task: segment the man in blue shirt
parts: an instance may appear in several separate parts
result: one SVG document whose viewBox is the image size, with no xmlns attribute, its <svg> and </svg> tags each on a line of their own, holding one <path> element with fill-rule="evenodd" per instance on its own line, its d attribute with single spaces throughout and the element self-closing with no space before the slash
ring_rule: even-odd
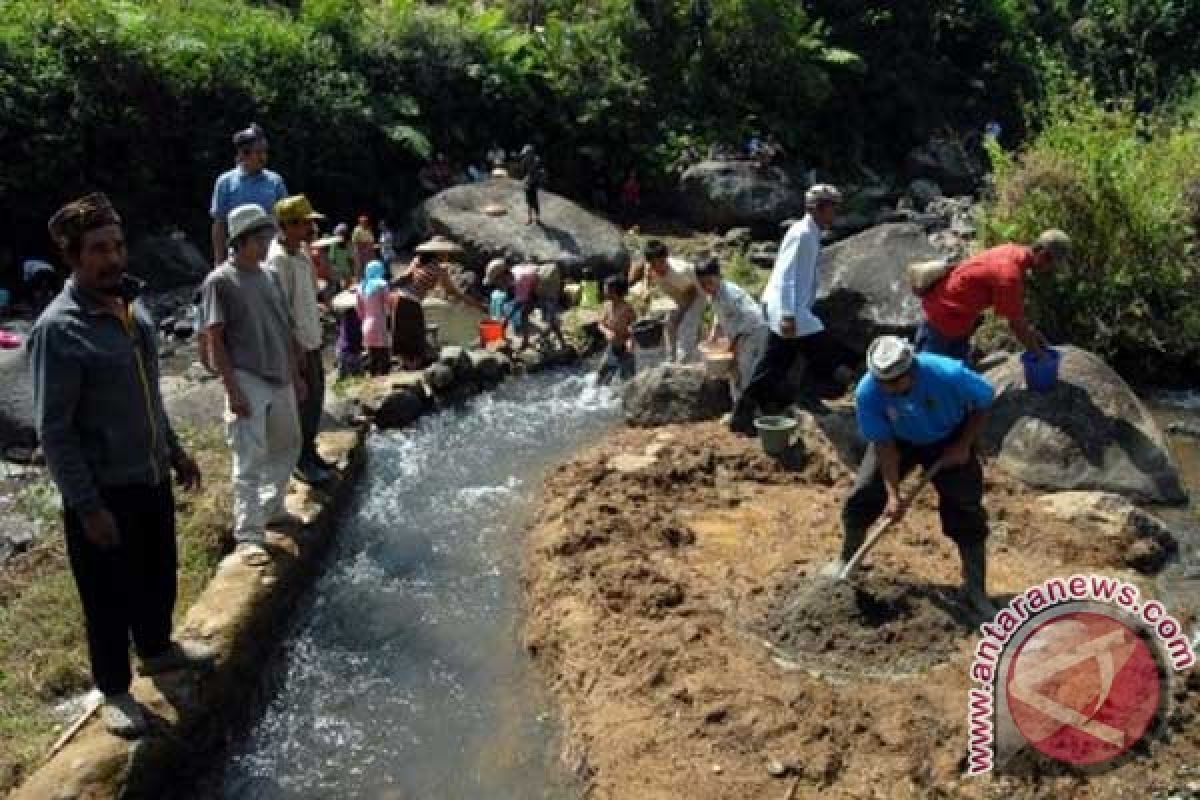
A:
<svg viewBox="0 0 1200 800">
<path fill-rule="evenodd" d="M 236 151 L 236 166 L 218 177 L 215 183 L 211 202 L 213 262 L 218 267 L 228 256 L 227 218 L 230 211 L 243 204 L 255 204 L 271 215 L 276 203 L 289 195 L 281 175 L 265 168 L 268 156 L 268 143 L 263 129 L 255 123 L 234 134 L 232 138 Z"/>
<path fill-rule="evenodd" d="M 870 445 L 842 513 L 844 536 L 841 557 L 827 568 L 828 573 L 838 572 L 862 545 L 868 528 L 884 513 L 897 522 L 908 510 L 899 493 L 900 480 L 918 464 L 927 470 L 939 466 L 932 482 L 939 496 L 939 512 L 943 533 L 957 544 L 962 563 L 964 596 L 972 610 L 988 618 L 995 613 L 986 594 L 986 540 L 988 529 L 983 503 L 983 474 L 972 447 L 985 424 L 995 393 L 988 382 L 959 361 L 929 353 L 915 354 L 906 339 L 884 335 L 873 342 L 867 352 L 868 372 L 856 389 L 856 409 L 859 428 Z"/>
</svg>

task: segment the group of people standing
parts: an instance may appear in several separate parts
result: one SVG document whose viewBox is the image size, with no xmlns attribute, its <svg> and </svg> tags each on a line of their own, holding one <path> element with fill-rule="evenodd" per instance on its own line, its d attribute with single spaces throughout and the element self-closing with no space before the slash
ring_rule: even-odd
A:
<svg viewBox="0 0 1200 800">
<path fill-rule="evenodd" d="M 140 283 L 128 275 L 123 220 L 104 194 L 92 194 L 64 205 L 48 222 L 49 233 L 72 274 L 29 334 L 35 420 L 48 467 L 61 493 L 68 555 L 84 610 L 92 674 L 105 699 L 101 719 L 117 735 L 138 736 L 147 728 L 143 712 L 131 695 L 130 638 L 143 675 L 212 665 L 210 650 L 171 638 L 176 566 L 172 473 L 183 489 L 197 488 L 202 476 L 166 416 L 159 386 L 156 326 L 137 299 Z M 238 555 L 249 565 L 266 564 L 265 528 L 298 524 L 284 504 L 289 478 L 320 484 L 332 474 L 315 447 L 325 391 L 319 289 L 310 247 L 322 216 L 303 195 L 289 195 L 281 177 L 265 168 L 269 146 L 263 129 L 253 126 L 233 136 L 238 166 L 217 178 L 211 203 L 214 267 L 201 285 L 201 360 L 219 377 L 226 396 L 227 439 L 233 455 L 234 535 Z M 979 610 L 986 609 L 983 483 L 973 446 L 992 400 L 992 388 L 965 363 L 967 339 L 980 313 L 990 306 L 1007 319 L 1024 346 L 1040 354 L 1046 340 L 1024 320 L 1023 289 L 1026 272 L 1047 270 L 1067 256 L 1071 241 L 1060 231 L 1047 231 L 1030 247 L 1005 244 L 956 265 L 921 296 L 925 315 L 915 346 L 893 336 L 874 341 L 855 397 L 860 428 L 871 445 L 843 511 L 843 560 L 851 557 L 872 521 L 885 513 L 897 519 L 906 511 L 897 486 L 905 473 L 920 464 L 933 472 L 943 529 L 959 546 L 968 600 Z M 600 328 L 609 341 L 601 378 L 632 374 L 630 336 L 636 315 L 625 298 L 629 285 L 644 276 L 660 285 L 676 304 L 665 328 L 669 357 L 678 362 L 697 361 L 705 308 L 711 302 L 716 319 L 708 343 L 727 338 L 737 360 L 731 428 L 749 433 L 757 411 L 788 400 L 784 386 L 795 355 L 816 346 L 824 324 L 813 312 L 821 231 L 830 225 L 841 197 L 834 186 L 815 185 L 806 194 L 807 215 L 787 232 L 763 296 L 758 300 L 723 276 L 716 257 L 694 264 L 672 257 L 662 242 L 650 242 L 630 275 L 609 278 Z M 391 277 L 395 254 L 373 239 L 365 218 L 348 244 L 353 267 L 337 274 L 353 295 L 352 309 L 374 373 L 388 369 L 393 351 L 405 366 L 418 366 L 427 346 L 422 301 L 436 287 L 485 311 L 484 303 L 457 289 L 447 270 L 458 246 L 438 237 L 420 246 L 408 268 Z M 561 341 L 558 319 L 561 274 L 556 265 L 514 265 L 499 259 L 489 264 L 484 283 L 493 289 L 493 315 L 515 323 L 527 341 L 529 316 L 538 311 Z M 536 221 L 537 179 L 533 180 L 530 222 Z"/>
<path fill-rule="evenodd" d="M 1047 271 L 1068 258 L 1072 242 L 1063 231 L 1046 230 L 1029 246 L 1011 243 L 988 249 L 957 264 L 945 264 L 935 282 L 918 290 L 924 314 L 913 343 L 892 335 L 875 339 L 867 353 L 867 371 L 854 391 L 859 428 L 869 446 L 842 514 L 844 537 L 841 555 L 828 569 L 836 575 L 863 543 L 868 528 L 884 513 L 897 520 L 907 511 L 898 484 L 917 465 L 925 468 L 938 494 L 942 531 L 957 544 L 963 568 L 963 592 L 969 608 L 984 617 L 993 609 L 986 595 L 986 514 L 983 507 L 983 473 L 974 448 L 993 400 L 993 389 L 968 363 L 969 339 L 987 308 L 1006 320 L 1013 334 L 1036 359 L 1049 358 L 1047 340 L 1025 318 L 1024 287 L 1028 275 Z M 806 215 L 788 229 L 762 297 L 757 300 L 733 282 L 721 278 L 719 261 L 711 256 L 694 264 L 670 256 L 661 241 L 647 243 L 643 263 L 632 267 L 630 282 L 648 276 L 675 302 L 665 330 L 668 357 L 679 364 L 696 361 L 705 305 L 711 303 L 715 319 L 708 347 L 724 336 L 733 352 L 736 366 L 730 381 L 735 406 L 728 422 L 734 432 L 752 436 L 756 414 L 790 405 L 789 374 L 798 355 L 819 359 L 828 346 L 823 340 L 824 325 L 813 309 L 818 290 L 821 232 L 831 226 L 842 196 L 834 186 L 817 184 L 806 192 Z M 617 337 L 609 332 L 611 360 L 619 364 L 622 345 L 620 314 L 615 314 Z"/>
</svg>

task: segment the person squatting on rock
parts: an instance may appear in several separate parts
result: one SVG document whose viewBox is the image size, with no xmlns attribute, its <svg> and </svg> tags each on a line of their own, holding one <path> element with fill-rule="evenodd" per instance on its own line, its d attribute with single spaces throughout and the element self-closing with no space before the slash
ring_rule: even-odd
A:
<svg viewBox="0 0 1200 800">
<path fill-rule="evenodd" d="M 1025 320 L 1024 285 L 1026 272 L 1046 272 L 1069 257 L 1072 240 L 1061 230 L 1047 230 L 1038 236 L 1032 246 L 1006 244 L 985 250 L 955 265 L 939 280 L 921 294 L 924 316 L 916 335 L 917 351 L 934 353 L 966 361 L 969 354 L 969 340 L 983 311 L 989 307 L 1006 320 L 1013 334 L 1027 350 L 1043 356 L 1047 340 Z"/>
<path fill-rule="evenodd" d="M 277 274 L 261 265 L 277 229 L 272 218 L 256 205 L 248 204 L 235 208 L 229 217 L 232 257 L 208 275 L 201 288 L 204 323 L 209 338 L 210 358 L 227 394 L 227 437 L 233 451 L 234 537 L 244 561 L 252 565 L 263 565 L 270 558 L 263 546 L 266 524 L 293 524 L 296 520 L 284 510 L 288 480 L 299 459 L 302 443 L 296 400 L 306 397 L 298 353 L 291 333 L 287 306 Z"/>
<path fill-rule="evenodd" d="M 281 230 L 272 241 L 266 259 L 266 266 L 275 273 L 284 296 L 294 344 L 300 354 L 301 374 L 304 380 L 305 394 L 299 405 L 301 433 L 301 451 L 295 475 L 307 484 L 318 484 L 332 477 L 331 466 L 320 457 L 316 447 L 316 438 L 319 431 L 325 387 L 325 377 L 323 359 L 323 332 L 318 304 L 315 269 L 309 255 L 307 243 L 312 237 L 314 223 L 326 217 L 314 210 L 305 195 L 294 195 L 278 202 L 273 210 Z"/>
<path fill-rule="evenodd" d="M 623 381 L 632 378 L 636 371 L 636 360 L 631 347 L 631 330 L 636 318 L 636 312 L 627 301 L 628 285 L 626 278 L 616 275 L 606 278 L 604 286 L 606 299 L 598 326 L 608 343 L 597 374 L 597 385 L 607 385 L 616 373 Z"/>
<path fill-rule="evenodd" d="M 755 409 L 769 409 L 773 406 L 786 405 L 789 373 L 797 356 L 802 353 L 811 359 L 820 357 L 820 342 L 824 324 L 812 311 L 819 282 L 818 265 L 821 248 L 821 231 L 832 226 L 841 198 L 840 190 L 825 184 L 816 184 L 806 192 L 806 215 L 787 231 L 761 299 L 770 330 L 766 352 L 747 392 L 748 415 Z"/>
<path fill-rule="evenodd" d="M 426 365 L 427 348 L 423 302 L 431 290 L 441 288 L 449 298 L 476 308 L 486 314 L 488 310 L 483 302 L 461 291 L 455 284 L 448 271 L 451 258 L 463 252 L 457 244 L 442 236 L 436 235 L 428 241 L 418 246 L 413 260 L 403 274 L 392 283 L 398 288 L 395 298 L 392 351 L 401 358 L 403 369 L 419 369 Z"/>
<path fill-rule="evenodd" d="M 503 290 L 511 299 L 501 302 L 502 319 L 513 324 L 514 329 L 522 337 L 517 350 L 525 350 L 529 345 L 529 340 L 533 327 L 531 317 L 535 310 L 540 311 L 543 321 L 555 337 L 560 348 L 566 348 L 566 343 L 561 329 L 560 314 L 562 287 L 562 271 L 558 264 L 551 262 L 540 264 L 527 263 L 511 266 L 503 259 L 494 259 L 486 266 L 484 286 Z"/>
<path fill-rule="evenodd" d="M 384 262 L 377 259 L 367 263 L 364 279 L 355 292 L 357 317 L 361 319 L 361 342 L 367 347 L 368 371 L 373 376 L 386 375 L 390 370 L 391 349 L 388 319 L 393 304 L 389 290 Z"/>
<path fill-rule="evenodd" d="M 140 659 L 139 673 L 147 676 L 179 668 L 204 668 L 211 664 L 212 654 L 197 645 L 171 641 L 172 615 L 176 598 L 176 539 L 170 469 L 185 490 L 200 487 L 200 470 L 182 447 L 165 412 L 160 390 L 156 327 L 146 308 L 134 298 L 141 283 L 126 275 L 127 255 L 120 217 L 103 194 L 92 194 L 62 207 L 49 222 L 49 232 L 71 270 L 71 277 L 35 324 L 29 338 L 35 422 L 49 470 L 62 495 L 67 553 L 84 613 L 89 657 L 95 685 L 105 697 L 100 715 L 107 729 L 116 734 L 134 738 L 145 731 L 147 721 L 131 694 L 130 638 Z"/>
<path fill-rule="evenodd" d="M 667 245 L 659 240 L 649 240 L 643 250 L 644 263 L 635 264 L 630 271 L 629 282 L 632 286 L 644 278 L 650 283 L 657 284 L 676 305 L 666 320 L 664 332 L 668 360 L 682 365 L 699 361 L 698 345 L 707 300 L 697 280 L 694 264 L 685 260 L 670 256 Z"/>
<path fill-rule="evenodd" d="M 989 532 L 983 501 L 984 486 L 982 468 L 974 446 L 985 425 L 995 394 L 989 382 L 960 361 L 931 353 L 914 353 L 910 342 L 895 336 L 881 336 L 870 345 L 867 354 L 868 371 L 856 388 L 856 411 L 859 428 L 869 446 L 857 474 L 855 484 L 842 509 L 843 540 L 840 558 L 825 568 L 826 575 L 837 575 L 863 543 L 869 527 L 884 513 L 898 522 L 908 510 L 899 490 L 900 481 L 918 464 L 926 470 L 939 466 L 931 481 L 940 499 L 938 508 L 943 534 L 955 542 L 961 558 L 964 596 L 972 611 L 989 618 L 996 613 L 986 594 L 986 538 Z"/>
<path fill-rule="evenodd" d="M 715 257 L 709 257 L 696 266 L 695 271 L 702 290 L 711 300 L 714 311 L 714 324 L 707 341 L 711 347 L 723 336 L 728 339 L 735 358 L 735 371 L 729 379 L 734 408 L 730 420 L 730 429 L 739 433 L 754 434 L 752 406 L 749 394 L 756 388 L 753 382 L 768 345 L 769 330 L 759 305 L 750 294 L 733 282 L 721 278 L 719 260 Z"/>
</svg>

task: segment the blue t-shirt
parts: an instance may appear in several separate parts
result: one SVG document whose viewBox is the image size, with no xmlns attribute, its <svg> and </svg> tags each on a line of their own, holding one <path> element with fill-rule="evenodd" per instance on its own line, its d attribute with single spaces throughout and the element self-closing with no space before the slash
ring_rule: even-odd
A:
<svg viewBox="0 0 1200 800">
<path fill-rule="evenodd" d="M 856 407 L 858 423 L 863 436 L 871 443 L 897 439 L 916 444 L 929 444 L 943 440 L 956 430 L 970 412 L 990 407 L 994 399 L 994 389 L 985 379 L 958 360 L 923 352 L 915 356 L 915 380 L 910 391 L 903 395 L 888 394 L 871 374 L 864 375 L 856 390 Z"/>
<path fill-rule="evenodd" d="M 230 211 L 242 204 L 256 204 L 273 217 L 275 203 L 288 196 L 287 190 L 283 180 L 279 174 L 266 169 L 254 174 L 245 173 L 240 166 L 221 174 L 215 183 L 210 210 L 211 218 L 225 221 Z"/>
</svg>

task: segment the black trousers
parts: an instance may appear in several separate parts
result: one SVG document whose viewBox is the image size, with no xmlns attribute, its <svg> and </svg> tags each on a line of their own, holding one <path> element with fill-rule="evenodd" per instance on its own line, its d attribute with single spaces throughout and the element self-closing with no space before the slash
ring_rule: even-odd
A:
<svg viewBox="0 0 1200 800">
<path fill-rule="evenodd" d="M 95 686 L 107 696 L 127 692 L 131 682 L 129 644 L 131 636 L 139 656 L 146 658 L 161 654 L 169 646 L 176 593 L 176 569 L 177 565 L 173 495 L 169 479 L 156 486 L 138 485 L 101 489 L 103 503 L 115 518 L 121 539 L 119 546 L 102 551 L 85 537 L 81 517 L 69 508 L 63 513 L 68 556 L 84 612 L 90 662 Z"/>
<path fill-rule="evenodd" d="M 304 377 L 307 388 L 306 396 L 299 406 L 299 412 L 302 440 L 301 461 L 311 458 L 316 455 L 315 439 L 319 431 L 325 391 L 325 377 L 321 348 L 305 352 L 303 361 Z"/>
<path fill-rule="evenodd" d="M 982 502 L 984 489 L 982 467 L 974 452 L 969 461 L 961 466 L 944 468 L 931 480 L 939 498 L 939 514 L 943 534 L 957 543 L 982 542 L 988 535 L 987 516 Z M 856 477 L 854 488 L 844 503 L 842 514 L 844 537 L 842 558 L 848 561 L 864 540 L 867 529 L 881 516 L 887 501 L 886 489 L 875 446 L 871 445 L 867 450 Z M 919 445 L 896 440 L 900 456 L 900 475 L 902 479 L 918 465 L 928 469 L 939 459 L 946 448 L 958 438 L 960 431 L 956 431 L 945 439 L 928 445 Z"/>
<path fill-rule="evenodd" d="M 788 374 L 797 355 L 807 350 L 809 337 L 797 337 L 785 338 L 771 331 L 765 352 L 743 392 L 733 413 L 735 421 L 748 422 L 758 410 L 772 410 L 790 400 L 786 393 Z"/>
</svg>

